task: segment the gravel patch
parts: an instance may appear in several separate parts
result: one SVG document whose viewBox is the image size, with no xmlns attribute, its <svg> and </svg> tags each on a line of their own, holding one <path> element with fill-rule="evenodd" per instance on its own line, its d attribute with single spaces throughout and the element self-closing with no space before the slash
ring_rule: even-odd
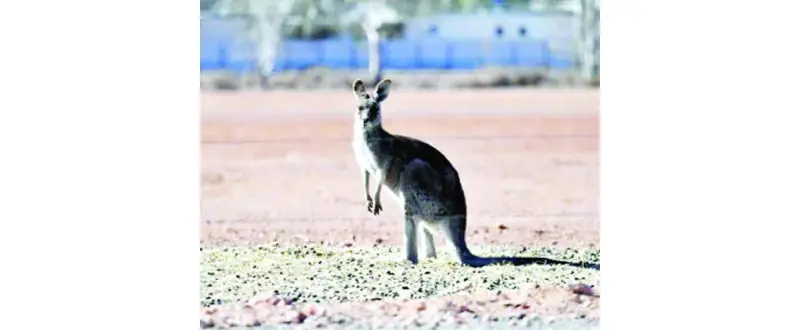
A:
<svg viewBox="0 0 800 330">
<path fill-rule="evenodd" d="M 599 326 L 599 270 L 561 265 L 536 265 L 520 266 L 502 265 L 479 268 L 464 267 L 452 261 L 446 251 L 439 252 L 439 258 L 424 261 L 417 265 L 398 260 L 402 253 L 396 246 L 378 246 L 371 248 L 342 248 L 312 245 L 283 247 L 270 245 L 252 247 L 201 247 L 200 313 L 201 327 L 229 327 L 244 326 L 264 328 L 278 328 L 290 325 L 314 328 L 457 328 L 493 327 L 556 329 L 588 328 Z M 580 263 L 600 263 L 599 249 L 543 248 L 476 247 L 474 253 L 485 256 L 500 255 L 535 256 Z"/>
</svg>

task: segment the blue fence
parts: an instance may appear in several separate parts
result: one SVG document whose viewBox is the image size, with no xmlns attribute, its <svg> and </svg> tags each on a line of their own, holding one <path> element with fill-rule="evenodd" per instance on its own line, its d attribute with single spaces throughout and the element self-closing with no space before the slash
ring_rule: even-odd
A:
<svg viewBox="0 0 800 330">
<path fill-rule="evenodd" d="M 551 51 L 546 41 L 484 41 L 432 39 L 428 40 L 388 40 L 381 43 L 381 58 L 382 66 L 387 69 L 417 70 L 421 69 L 464 70 L 479 68 L 485 66 L 547 68 L 564 68 L 574 66 L 573 59 L 568 56 L 559 56 Z M 318 41 L 284 41 L 278 53 L 276 71 L 293 70 L 300 70 L 318 66 L 336 69 L 351 69 L 366 68 L 368 64 L 368 53 L 366 43 L 343 39 Z M 240 39 L 228 38 L 227 39 L 201 40 L 201 70 L 216 70 L 247 71 L 256 68 L 256 47 L 252 42 Z"/>
<path fill-rule="evenodd" d="M 467 70 L 487 66 L 545 68 L 565 68 L 574 66 L 574 51 L 569 40 L 538 40 L 534 39 L 518 40 L 478 39 L 471 40 L 431 37 L 419 39 L 385 40 L 380 44 L 382 67 L 389 69 L 416 70 L 434 69 L 443 70 Z M 201 70 L 223 70 L 239 72 L 254 70 L 257 65 L 257 48 L 253 41 L 247 38 L 247 27 L 245 21 L 210 18 L 201 20 L 200 28 L 201 36 Z M 368 67 L 368 54 L 366 42 L 342 38 L 318 41 L 288 40 L 283 42 L 278 52 L 276 71 L 293 70 L 300 70 L 318 66 L 334 69 L 359 69 Z"/>
</svg>

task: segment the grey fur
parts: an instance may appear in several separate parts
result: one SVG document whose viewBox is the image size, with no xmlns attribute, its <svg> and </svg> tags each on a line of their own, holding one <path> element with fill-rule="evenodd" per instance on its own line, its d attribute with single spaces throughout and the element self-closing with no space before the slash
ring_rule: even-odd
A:
<svg viewBox="0 0 800 330">
<path fill-rule="evenodd" d="M 353 82 L 353 92 L 359 103 L 355 117 L 352 146 L 362 173 L 367 210 L 377 216 L 381 210 L 381 193 L 384 185 L 404 209 L 404 248 L 405 259 L 414 263 L 419 262 L 418 241 L 422 241 L 426 259 L 436 257 L 433 234 L 442 228 L 449 246 L 460 263 L 475 267 L 501 263 L 511 263 L 516 265 L 536 263 L 567 264 L 571 263 L 541 258 L 496 257 L 492 258 L 479 257 L 471 253 L 465 242 L 467 207 L 458 172 L 445 156 L 430 144 L 414 138 L 390 133 L 382 128 L 381 104 L 389 95 L 392 80 L 386 79 L 377 84 L 374 94 L 369 93 L 360 79 Z M 375 193 L 370 197 L 369 186 L 371 176 L 377 179 Z M 422 230 L 421 240 L 417 238 Z"/>
</svg>

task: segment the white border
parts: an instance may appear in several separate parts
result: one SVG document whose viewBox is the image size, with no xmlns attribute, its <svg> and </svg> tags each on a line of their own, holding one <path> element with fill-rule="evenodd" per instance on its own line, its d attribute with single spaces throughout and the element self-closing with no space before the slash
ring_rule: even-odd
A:
<svg viewBox="0 0 800 330">
<path fill-rule="evenodd" d="M 604 329 L 787 329 L 792 327 L 796 272 L 797 231 L 790 229 L 800 222 L 799 174 L 800 132 L 797 71 L 798 22 L 790 3 L 715 1 L 640 1 L 604 0 L 602 10 L 601 184 L 602 272 L 602 323 Z"/>
<path fill-rule="evenodd" d="M 71 324 L 86 328 L 194 328 L 197 324 L 198 177 L 198 7 L 196 3 L 141 1 L 129 6 L 100 1 L 38 2 L 11 2 L 0 24 L 2 46 L 0 114 L 0 212 L 4 315 L 3 328 L 50 327 Z M 711 328 L 789 328 L 794 310 L 796 231 L 789 228 L 798 222 L 798 128 L 797 74 L 796 19 L 790 4 L 678 1 L 605 1 L 602 10 L 602 167 L 603 327 L 608 329 Z"/>
<path fill-rule="evenodd" d="M 0 23 L 2 92 L 0 98 L 0 202 L 3 302 L 3 329 L 74 327 L 89 329 L 193 329 L 198 327 L 199 157 L 199 7 L 197 2 L 140 1 L 127 3 L 96 1 L 10 2 Z"/>
</svg>

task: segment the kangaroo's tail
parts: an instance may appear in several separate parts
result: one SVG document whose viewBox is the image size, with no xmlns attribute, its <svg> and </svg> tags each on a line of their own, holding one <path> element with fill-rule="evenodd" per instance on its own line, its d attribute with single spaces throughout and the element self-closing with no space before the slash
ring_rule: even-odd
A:
<svg viewBox="0 0 800 330">
<path fill-rule="evenodd" d="M 476 256 L 470 253 L 470 254 L 461 256 L 460 261 L 464 264 L 473 267 L 480 267 L 492 265 L 506 264 L 519 265 L 541 264 L 544 265 L 564 265 L 599 270 L 600 268 L 599 264 L 583 263 L 558 260 L 540 257 L 484 257 Z"/>
<path fill-rule="evenodd" d="M 474 267 L 481 267 L 491 265 L 505 264 L 520 265 L 540 264 L 545 265 L 566 265 L 576 267 L 600 270 L 599 264 L 585 263 L 565 261 L 541 257 L 482 257 L 474 255 L 467 247 L 463 236 L 454 236 L 457 253 L 457 257 L 462 264 Z"/>
<path fill-rule="evenodd" d="M 459 219 L 453 219 L 444 223 L 444 230 L 448 240 L 452 243 L 458 259 L 462 264 L 474 267 L 480 267 L 499 264 L 527 265 L 532 264 L 563 265 L 599 270 L 600 266 L 596 264 L 573 262 L 557 260 L 539 257 L 482 257 L 474 255 L 467 246 L 465 238 L 466 230 L 466 217 L 460 214 Z"/>
</svg>

